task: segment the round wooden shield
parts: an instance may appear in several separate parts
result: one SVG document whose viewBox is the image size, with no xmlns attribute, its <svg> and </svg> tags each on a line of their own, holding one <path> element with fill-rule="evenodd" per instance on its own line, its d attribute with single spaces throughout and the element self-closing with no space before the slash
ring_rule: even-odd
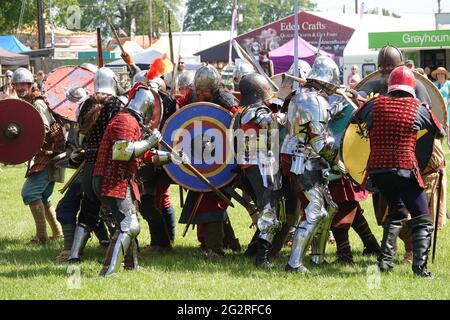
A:
<svg viewBox="0 0 450 320">
<path fill-rule="evenodd" d="M 53 112 L 57 113 L 64 118 L 70 121 L 76 122 L 76 111 L 79 105 L 77 102 L 73 102 L 68 99 L 66 93 L 69 90 L 74 87 L 81 87 L 85 89 L 89 95 L 95 93 L 94 82 L 95 73 L 88 69 L 80 66 L 65 66 L 54 69 L 52 72 L 50 72 L 44 84 L 45 95 Z"/>
<path fill-rule="evenodd" d="M 442 96 L 439 91 L 436 87 L 428 78 L 417 72 L 414 72 L 414 75 L 417 81 L 423 84 L 426 89 L 431 101 L 430 107 L 433 112 L 443 127 L 447 130 L 448 126 L 447 121 L 447 108 L 444 101 Z M 381 71 L 375 71 L 362 79 L 355 88 L 355 90 L 360 91 L 365 91 L 366 84 L 370 81 L 377 80 L 381 78 Z"/>
<path fill-rule="evenodd" d="M 12 165 L 22 163 L 31 159 L 39 150 L 43 144 L 45 135 L 45 130 L 43 121 L 39 112 L 29 103 L 18 99 L 6 99 L 0 101 L 0 163 L 10 164 Z"/>
<path fill-rule="evenodd" d="M 184 152 L 189 158 L 192 165 L 209 180 L 217 189 L 227 185 L 236 177 L 232 170 L 236 168 L 236 163 L 234 157 L 233 147 L 229 142 L 228 134 L 232 119 L 232 114 L 227 110 L 215 104 L 204 102 L 198 102 L 185 106 L 172 115 L 166 122 L 162 130 L 163 139 L 175 150 Z M 178 184 L 190 190 L 201 192 L 209 192 L 210 188 L 200 180 L 184 165 L 169 164 L 164 167 L 168 175 Z"/>
</svg>

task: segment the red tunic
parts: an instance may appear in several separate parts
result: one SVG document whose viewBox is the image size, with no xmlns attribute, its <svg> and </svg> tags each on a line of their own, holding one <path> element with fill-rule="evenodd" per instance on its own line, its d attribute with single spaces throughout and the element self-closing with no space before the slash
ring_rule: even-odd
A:
<svg viewBox="0 0 450 320">
<path fill-rule="evenodd" d="M 141 136 L 141 128 L 135 117 L 125 111 L 120 113 L 112 119 L 107 128 L 101 141 L 93 174 L 93 176 L 102 176 L 101 195 L 109 197 L 123 199 L 125 198 L 128 184 L 131 184 L 135 198 L 140 202 L 140 194 L 138 188 L 136 177 L 137 170 L 140 162 L 140 158 L 133 158 L 128 161 L 120 161 L 112 160 L 112 152 L 114 143 L 119 140 L 134 141 L 138 141 Z"/>
</svg>

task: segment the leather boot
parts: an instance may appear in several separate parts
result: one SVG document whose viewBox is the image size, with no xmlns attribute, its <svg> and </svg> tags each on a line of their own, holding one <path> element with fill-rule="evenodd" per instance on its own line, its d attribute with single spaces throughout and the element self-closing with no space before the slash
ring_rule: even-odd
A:
<svg viewBox="0 0 450 320">
<path fill-rule="evenodd" d="M 32 243 L 41 244 L 46 244 L 48 241 L 48 237 L 46 228 L 45 213 L 45 209 L 43 204 L 42 201 L 37 201 L 32 204 L 29 205 L 32 214 L 35 222 L 36 232 L 36 234 L 30 242 Z"/>
<path fill-rule="evenodd" d="M 399 235 L 399 238 L 404 242 L 405 248 L 405 253 L 403 261 L 403 263 L 412 263 L 413 257 L 413 249 L 411 235 L 409 228 L 405 225 L 404 225 Z"/>
<path fill-rule="evenodd" d="M 223 222 L 224 236 L 223 242 L 225 250 L 226 249 L 230 249 L 234 252 L 240 252 L 241 250 L 241 246 L 239 242 L 239 239 L 235 237 L 235 234 L 233 228 L 229 219 L 227 219 Z"/>
<path fill-rule="evenodd" d="M 395 255 L 396 251 L 396 244 L 397 238 L 403 226 L 402 220 L 395 220 L 389 217 L 388 217 L 384 223 L 383 226 L 384 229 L 380 255 L 378 258 L 378 265 L 381 272 L 393 270 L 394 264 L 393 259 Z"/>
<path fill-rule="evenodd" d="M 431 242 L 432 234 L 434 229 L 433 224 L 429 216 L 423 215 L 422 216 L 416 217 L 406 222 L 411 231 L 413 250 L 413 258 L 412 269 L 415 275 L 423 277 L 430 277 L 432 276 L 431 272 L 427 271 L 427 262 L 429 250 Z"/>
<path fill-rule="evenodd" d="M 363 214 L 362 208 L 358 204 L 358 210 L 352 223 L 352 227 L 361 239 L 364 245 L 363 255 L 372 255 L 379 256 L 380 252 L 380 246 L 377 240 L 373 234 Z"/>
<path fill-rule="evenodd" d="M 269 241 L 259 238 L 257 242 L 256 262 L 256 266 L 263 269 L 269 269 L 273 267 L 273 266 L 268 260 L 268 258 L 269 252 L 271 248 L 271 244 Z"/>
<path fill-rule="evenodd" d="M 354 264 L 352 256 L 350 244 L 349 240 L 348 229 L 344 228 L 332 228 L 332 230 L 334 237 L 336 241 L 337 250 L 337 254 L 338 258 L 336 262 L 338 263 L 347 264 Z"/>
<path fill-rule="evenodd" d="M 110 240 L 109 234 L 105 224 L 101 219 L 100 221 L 93 231 L 97 238 L 98 238 L 100 246 L 103 247 L 107 248 L 109 246 Z"/>
<path fill-rule="evenodd" d="M 49 204 L 45 206 L 45 217 L 52 230 L 52 235 L 51 239 L 56 240 L 62 239 L 63 237 L 63 233 L 61 225 L 57 220 L 56 216 L 56 212 L 55 209 L 51 203 L 49 203 Z"/>
<path fill-rule="evenodd" d="M 256 255 L 258 243 L 259 233 L 260 233 L 258 229 L 257 228 L 247 248 L 244 253 L 245 256 L 251 257 Z"/>
</svg>

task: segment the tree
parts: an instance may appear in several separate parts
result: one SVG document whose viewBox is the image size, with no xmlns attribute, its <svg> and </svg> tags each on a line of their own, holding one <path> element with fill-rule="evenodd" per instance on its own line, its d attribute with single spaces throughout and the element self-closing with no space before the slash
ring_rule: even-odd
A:
<svg viewBox="0 0 450 320">
<path fill-rule="evenodd" d="M 187 18 L 184 24 L 184 29 L 189 31 L 208 30 L 229 30 L 230 28 L 232 9 L 232 0 L 225 1 L 211 0 L 213 1 L 201 0 L 188 0 L 187 5 Z M 238 26 L 238 33 L 244 33 L 261 26 L 275 21 L 290 15 L 293 13 L 294 0 L 238 0 L 239 12 L 243 17 L 243 21 Z M 299 0 L 300 10 L 311 10 L 315 8 L 316 4 L 309 0 Z"/>
<path fill-rule="evenodd" d="M 259 8 L 264 25 L 281 19 L 294 13 L 294 0 L 265 0 L 259 2 Z M 309 0 L 299 0 L 299 9 L 305 11 L 310 11 L 315 9 L 317 5 L 313 2 Z"/>
<path fill-rule="evenodd" d="M 17 30 L 28 26 L 37 24 L 37 5 L 36 0 L 26 0 L 22 1 L 12 0 L 1 0 L 0 21 L 0 34 L 11 34 L 16 33 Z M 67 10 L 61 10 L 61 8 L 67 8 L 71 5 L 77 5 L 79 0 L 52 0 L 52 6 L 60 9 L 55 11 L 56 13 L 54 16 L 55 22 L 64 27 L 67 15 Z M 49 16 L 48 0 L 45 3 L 46 18 Z M 22 21 L 20 21 L 22 4 L 23 6 L 23 12 Z M 21 25 L 18 24 L 21 22 Z"/>
<path fill-rule="evenodd" d="M 184 30 L 188 31 L 211 30 L 226 30 L 230 29 L 231 16 L 232 12 L 232 1 L 210 0 L 209 1 L 203 0 L 189 0 L 187 3 L 187 11 L 186 18 L 184 22 Z"/>
<path fill-rule="evenodd" d="M 115 27 L 123 29 L 129 36 L 130 28 L 133 17 L 136 22 L 136 34 L 148 34 L 149 27 L 149 22 L 148 1 L 142 0 L 123 0 L 113 1 L 99 0 L 94 3 L 90 0 L 78 0 L 83 10 L 83 15 L 86 19 L 82 19 L 81 26 L 82 30 L 94 31 L 96 27 L 102 27 L 102 36 L 111 36 L 107 23 L 108 20 L 112 22 Z M 170 8 L 173 17 L 178 12 L 181 0 L 173 0 L 168 3 L 162 0 L 153 0 L 152 10 L 153 14 L 152 29 L 157 31 L 157 33 L 168 31 L 167 16 L 167 12 Z M 178 21 L 172 18 L 172 31 L 179 31 L 179 26 Z"/>
</svg>

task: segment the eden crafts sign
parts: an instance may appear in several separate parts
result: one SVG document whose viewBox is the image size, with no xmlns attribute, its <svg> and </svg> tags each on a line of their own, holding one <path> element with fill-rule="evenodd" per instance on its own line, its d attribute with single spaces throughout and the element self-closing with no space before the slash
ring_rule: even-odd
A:
<svg viewBox="0 0 450 320">
<path fill-rule="evenodd" d="M 381 48 L 388 44 L 403 48 L 413 48 L 434 47 L 450 47 L 450 30 L 433 30 L 429 31 L 415 31 L 393 32 L 368 33 L 369 41 L 369 48 L 374 49 Z"/>
</svg>

